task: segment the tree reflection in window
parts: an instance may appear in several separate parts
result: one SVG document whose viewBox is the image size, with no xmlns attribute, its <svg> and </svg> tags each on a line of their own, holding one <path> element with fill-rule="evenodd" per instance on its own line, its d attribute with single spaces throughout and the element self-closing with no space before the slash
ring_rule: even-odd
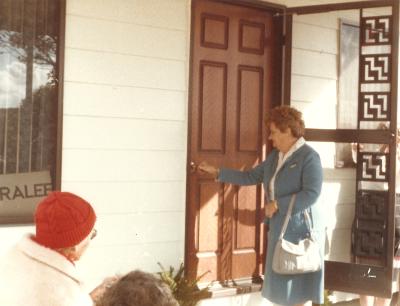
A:
<svg viewBox="0 0 400 306">
<path fill-rule="evenodd" d="M 45 170 L 53 172 L 55 165 L 55 155 L 57 116 L 57 46 L 59 26 L 59 19 L 58 14 L 60 2 L 44 0 L 3 0 L 0 4 L 0 142 L 0 174 L 17 173 Z"/>
</svg>

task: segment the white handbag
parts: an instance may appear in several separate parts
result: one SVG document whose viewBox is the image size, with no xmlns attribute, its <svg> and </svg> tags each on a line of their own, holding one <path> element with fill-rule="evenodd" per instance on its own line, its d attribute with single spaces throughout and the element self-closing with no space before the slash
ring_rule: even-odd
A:
<svg viewBox="0 0 400 306">
<path fill-rule="evenodd" d="M 304 215 L 307 223 L 308 223 L 310 231 L 310 238 L 306 238 L 302 240 L 297 244 L 288 241 L 283 238 L 287 227 L 295 199 L 295 195 L 293 195 L 283 224 L 279 238 L 274 251 L 272 263 L 272 269 L 275 273 L 288 275 L 295 274 L 301 274 L 318 271 L 322 268 L 323 261 L 320 252 L 319 247 L 312 233 L 312 229 L 310 217 L 307 211 L 304 211 Z"/>
</svg>

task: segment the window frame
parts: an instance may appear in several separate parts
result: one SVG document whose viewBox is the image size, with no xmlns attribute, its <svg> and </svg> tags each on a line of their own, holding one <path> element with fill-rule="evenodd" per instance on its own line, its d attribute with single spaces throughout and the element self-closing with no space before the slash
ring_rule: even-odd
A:
<svg viewBox="0 0 400 306">
<path fill-rule="evenodd" d="M 51 181 L 53 190 L 61 190 L 62 164 L 62 146 L 63 124 L 63 96 L 64 74 L 65 43 L 66 12 L 66 0 L 58 0 L 57 25 L 58 38 L 56 50 L 56 57 L 57 59 L 55 69 L 55 81 L 57 102 L 56 103 L 54 112 L 56 115 L 55 121 L 56 131 L 52 131 L 55 133 L 55 144 L 54 154 L 55 160 L 54 167 L 51 172 Z M 0 221 L 0 226 L 11 225 L 24 225 L 33 223 L 33 210 L 31 215 L 26 213 L 19 215 L 16 210 L 16 214 L 11 216 L 1 216 Z M 23 21 L 25 16 L 22 16 Z"/>
</svg>

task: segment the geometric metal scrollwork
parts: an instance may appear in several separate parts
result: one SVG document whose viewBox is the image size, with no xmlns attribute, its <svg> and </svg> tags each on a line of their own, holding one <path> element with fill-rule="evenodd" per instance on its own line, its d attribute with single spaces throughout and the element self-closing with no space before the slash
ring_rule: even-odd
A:
<svg viewBox="0 0 400 306">
<path fill-rule="evenodd" d="M 355 234 L 354 256 L 380 257 L 385 254 L 385 232 L 382 230 L 376 230 L 366 229 L 364 230 L 360 229 L 356 229 L 354 234 Z"/>
<path fill-rule="evenodd" d="M 393 24 L 391 16 L 372 16 L 364 17 L 362 8 L 361 10 L 359 52 L 360 56 L 359 61 L 358 125 L 360 129 L 362 121 L 369 121 L 368 126 L 373 127 L 378 127 L 380 121 L 390 122 L 391 114 L 391 96 L 393 40 L 392 38 Z M 353 255 L 357 256 L 378 257 L 382 258 L 386 254 L 388 232 L 387 231 L 387 218 L 389 198 L 388 186 L 389 182 L 390 157 L 388 153 L 381 153 L 380 151 L 368 152 L 359 147 L 357 151 L 357 192 L 355 218 L 353 226 Z M 380 146 L 379 150 L 383 150 L 382 144 L 388 147 L 389 143 L 375 144 L 375 147 Z M 366 185 L 370 187 L 367 191 Z"/>
<path fill-rule="evenodd" d="M 391 44 L 392 38 L 392 16 L 380 16 L 378 17 L 365 17 L 361 19 L 361 28 L 363 29 L 361 35 L 361 39 L 362 45 L 386 45 Z"/>
<path fill-rule="evenodd" d="M 361 106 L 359 116 L 360 120 L 367 121 L 390 121 L 389 113 L 389 106 L 390 108 L 389 102 L 390 96 L 389 98 L 389 93 L 375 92 L 370 92 L 366 93 L 361 93 L 359 105 Z"/>
<path fill-rule="evenodd" d="M 388 198 L 388 191 L 362 190 L 358 190 L 358 199 L 356 213 L 356 217 L 364 219 L 380 220 L 384 222 L 386 218 L 386 206 Z"/>
<path fill-rule="evenodd" d="M 358 121 L 390 121 L 391 105 L 391 91 L 379 86 L 390 85 L 392 78 L 392 53 L 393 48 L 392 44 L 393 40 L 392 38 L 393 26 L 392 16 L 370 16 L 366 17 L 361 17 L 360 27 L 359 62 L 360 67 L 359 88 L 359 114 Z M 374 85 L 377 89 L 372 92 L 363 88 L 363 86 L 368 84 Z"/>
<path fill-rule="evenodd" d="M 361 83 L 386 83 L 390 82 L 391 54 L 369 54 L 367 55 L 361 55 L 360 62 L 361 68 L 362 66 L 361 73 Z"/>
<path fill-rule="evenodd" d="M 353 247 L 354 251 L 354 255 L 358 256 L 379 257 L 384 255 L 386 247 L 386 232 L 387 226 L 386 219 L 386 215 L 388 199 L 388 191 L 359 190 L 357 198 L 357 206 L 355 219 L 354 238 L 354 243 Z"/>
<path fill-rule="evenodd" d="M 358 152 L 357 160 L 359 161 L 357 164 L 358 180 L 363 181 L 388 182 L 389 154 L 385 153 L 367 152 Z"/>
</svg>

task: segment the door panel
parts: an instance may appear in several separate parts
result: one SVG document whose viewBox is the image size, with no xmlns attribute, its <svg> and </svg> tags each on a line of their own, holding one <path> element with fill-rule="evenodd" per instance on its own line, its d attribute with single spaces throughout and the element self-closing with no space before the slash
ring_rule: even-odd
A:
<svg viewBox="0 0 400 306">
<path fill-rule="evenodd" d="M 189 163 L 199 164 L 203 160 L 215 165 L 239 169 L 248 169 L 260 163 L 267 150 L 263 119 L 263 115 L 271 106 L 271 99 L 279 86 L 272 84 L 272 75 L 276 65 L 272 61 L 272 56 L 276 46 L 273 34 L 274 23 L 272 17 L 273 12 L 211 1 L 193 1 L 192 48 L 190 113 L 189 131 Z M 187 254 L 186 261 L 189 275 L 195 277 L 205 272 L 210 271 L 203 280 L 227 280 L 262 275 L 261 240 L 262 221 L 261 206 L 262 192 L 260 186 L 239 187 L 217 183 L 212 178 L 199 174 L 192 170 L 188 175 L 187 238 Z"/>
<path fill-rule="evenodd" d="M 234 220 L 233 221 L 233 235 L 232 258 L 232 264 L 233 274 L 237 277 L 245 277 L 254 274 L 255 265 L 259 256 L 259 245 L 256 225 L 257 221 L 256 215 L 254 209 L 254 203 L 257 203 L 257 187 L 252 186 L 250 187 L 242 188 L 236 187 L 235 190 L 235 197 L 233 201 Z"/>
<path fill-rule="evenodd" d="M 263 69 L 259 67 L 244 66 L 242 64 L 238 69 L 238 120 L 237 118 L 238 126 L 238 151 L 243 152 L 253 152 L 255 153 L 259 151 L 262 123 L 260 116 L 262 116 L 263 100 Z M 256 135 L 260 137 L 249 137 L 249 135 Z"/>
<path fill-rule="evenodd" d="M 199 94 L 199 147 L 199 151 L 215 151 L 223 153 L 225 152 L 226 139 L 226 128 L 227 80 L 227 63 L 206 61 L 200 61 L 200 74 L 199 79 L 200 83 Z"/>
</svg>

